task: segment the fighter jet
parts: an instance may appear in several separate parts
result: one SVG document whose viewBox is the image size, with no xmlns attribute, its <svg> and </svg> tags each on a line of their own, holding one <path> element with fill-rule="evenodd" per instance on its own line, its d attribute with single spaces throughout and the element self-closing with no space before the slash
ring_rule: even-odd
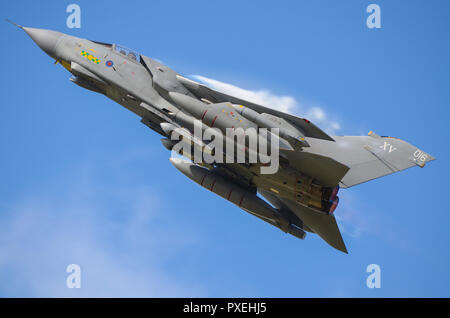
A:
<svg viewBox="0 0 450 318">
<path fill-rule="evenodd" d="M 72 74 L 71 81 L 75 84 L 91 91 L 102 94 L 135 113 L 144 125 L 162 136 L 161 142 L 165 148 L 182 156 L 170 156 L 171 163 L 183 174 L 204 188 L 231 202 L 247 212 L 297 238 L 304 239 L 307 232 L 316 234 L 333 247 L 343 252 L 348 253 L 334 215 L 339 202 L 338 191 L 415 166 L 423 167 L 435 157 L 400 139 L 384 136 L 371 132 L 366 136 L 330 136 L 306 118 L 301 118 L 277 110 L 277 105 L 264 106 L 214 90 L 203 84 L 181 75 L 156 60 L 120 45 L 100 42 L 76 37 L 55 31 L 19 26 L 48 55 Z M 230 141 L 225 132 L 241 129 L 266 129 L 265 135 L 258 134 L 256 151 L 244 146 L 242 161 L 236 160 L 236 155 L 218 152 L 201 136 L 196 135 L 195 130 L 202 132 L 212 128 L 223 136 L 226 144 Z M 268 151 L 260 156 L 260 145 L 269 141 L 277 141 L 279 166 L 272 173 L 262 173 L 267 164 Z M 194 161 L 192 153 L 211 154 L 223 159 L 210 162 Z M 256 162 L 249 162 L 253 151 L 256 156 Z M 174 131 L 181 137 L 174 141 Z M 184 146 L 174 150 L 180 143 Z"/>
</svg>

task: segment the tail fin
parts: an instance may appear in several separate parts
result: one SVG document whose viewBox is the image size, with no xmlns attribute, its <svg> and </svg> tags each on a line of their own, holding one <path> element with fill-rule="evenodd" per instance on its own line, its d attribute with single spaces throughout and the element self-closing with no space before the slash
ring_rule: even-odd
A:
<svg viewBox="0 0 450 318">
<path fill-rule="evenodd" d="M 426 163 L 435 159 L 434 157 L 412 145 L 400 139 L 390 137 L 380 136 L 372 132 L 367 136 L 335 136 L 336 143 L 325 143 L 319 140 L 307 139 L 311 145 L 311 149 L 317 154 L 330 157 L 351 168 L 341 180 L 341 186 L 345 188 L 359 184 L 415 166 L 424 167 Z"/>
</svg>

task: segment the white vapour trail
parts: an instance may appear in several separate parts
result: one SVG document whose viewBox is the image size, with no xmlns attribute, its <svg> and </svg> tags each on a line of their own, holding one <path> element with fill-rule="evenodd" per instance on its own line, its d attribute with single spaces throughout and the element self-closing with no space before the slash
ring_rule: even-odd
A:
<svg viewBox="0 0 450 318">
<path fill-rule="evenodd" d="M 203 83 L 214 89 L 224 93 L 230 95 L 252 102 L 284 112 L 292 114 L 301 114 L 300 116 L 307 118 L 316 124 L 322 129 L 330 134 L 334 134 L 341 129 L 341 125 L 337 121 L 330 119 L 326 112 L 323 108 L 303 102 L 302 103 L 290 96 L 277 95 L 266 89 L 252 90 L 245 89 L 234 85 L 199 75 L 192 75 L 194 79 Z"/>
</svg>

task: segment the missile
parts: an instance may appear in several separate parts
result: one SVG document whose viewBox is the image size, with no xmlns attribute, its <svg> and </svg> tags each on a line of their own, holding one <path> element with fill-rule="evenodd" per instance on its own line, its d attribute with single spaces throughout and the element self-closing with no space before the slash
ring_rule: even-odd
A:
<svg viewBox="0 0 450 318">
<path fill-rule="evenodd" d="M 175 121 L 183 127 L 185 127 L 191 131 L 194 131 L 195 124 L 196 119 L 192 116 L 181 111 L 179 111 L 173 116 L 173 120 Z M 201 127 L 198 127 L 203 131 L 208 127 L 202 123 L 201 122 Z"/>
<path fill-rule="evenodd" d="M 206 104 L 196 99 L 186 95 L 174 92 L 169 92 L 169 95 L 172 100 L 184 110 L 190 113 L 195 118 L 200 120 L 208 126 L 213 128 L 214 127 L 220 129 L 223 133 L 227 133 L 226 129 L 236 129 L 241 128 L 245 130 L 251 128 L 257 131 L 258 125 L 252 121 L 239 114 L 231 103 Z M 288 141 L 273 134 L 271 131 L 266 136 L 268 144 L 274 138 L 278 139 L 279 148 L 280 150 L 293 151 L 294 149 Z"/>
<path fill-rule="evenodd" d="M 237 184 L 226 179 L 217 173 L 178 158 L 170 158 L 171 163 L 181 172 L 186 176 L 203 187 L 231 202 L 247 212 L 254 215 L 271 224 L 276 226 L 285 232 L 302 239 L 305 237 L 306 233 L 300 228 L 291 224 L 281 216 L 279 212 L 259 197 L 254 193 Z"/>
<path fill-rule="evenodd" d="M 300 147 L 311 147 L 305 139 L 304 133 L 283 119 L 266 113 L 259 113 L 248 107 L 241 105 L 232 104 L 236 111 L 240 114 L 249 120 L 256 123 L 259 127 L 270 128 L 278 128 L 280 136 L 286 139 L 291 142 L 291 143 Z"/>
<path fill-rule="evenodd" d="M 231 103 L 226 102 L 224 103 L 217 103 L 207 104 L 189 96 L 175 92 L 169 92 L 168 94 L 173 101 L 184 110 L 191 114 L 195 118 L 202 121 L 206 126 L 219 129 L 225 134 L 227 129 L 241 128 L 245 129 L 252 128 L 256 129 L 257 125 L 253 122 L 240 115 L 234 108 Z"/>
<path fill-rule="evenodd" d="M 169 96 L 173 101 L 195 117 L 195 118 L 200 119 L 205 111 L 207 111 L 210 107 L 206 104 L 196 99 L 186 95 L 174 92 L 168 92 Z"/>
</svg>

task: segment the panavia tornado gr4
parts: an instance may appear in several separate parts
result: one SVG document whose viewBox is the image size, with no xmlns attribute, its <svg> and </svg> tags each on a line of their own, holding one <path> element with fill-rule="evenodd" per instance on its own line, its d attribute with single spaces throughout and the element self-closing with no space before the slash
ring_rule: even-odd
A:
<svg viewBox="0 0 450 318">
<path fill-rule="evenodd" d="M 181 154 L 170 158 L 173 165 L 186 176 L 200 185 L 257 217 L 300 239 L 304 239 L 307 232 L 317 234 L 330 245 L 347 254 L 347 249 L 340 233 L 334 214 L 339 201 L 338 192 L 341 188 L 346 188 L 415 166 L 424 167 L 427 162 L 434 160 L 432 156 L 402 140 L 370 132 L 367 136 L 330 136 L 307 119 L 298 117 L 276 110 L 277 104 L 269 108 L 212 89 L 200 83 L 184 77 L 157 61 L 122 46 L 83 39 L 54 31 L 20 26 L 47 55 L 72 73 L 71 81 L 84 88 L 104 95 L 130 110 L 141 118 L 141 122 L 162 136 L 162 145 L 173 153 Z M 255 132 L 253 136 L 248 131 Z"/>
</svg>

